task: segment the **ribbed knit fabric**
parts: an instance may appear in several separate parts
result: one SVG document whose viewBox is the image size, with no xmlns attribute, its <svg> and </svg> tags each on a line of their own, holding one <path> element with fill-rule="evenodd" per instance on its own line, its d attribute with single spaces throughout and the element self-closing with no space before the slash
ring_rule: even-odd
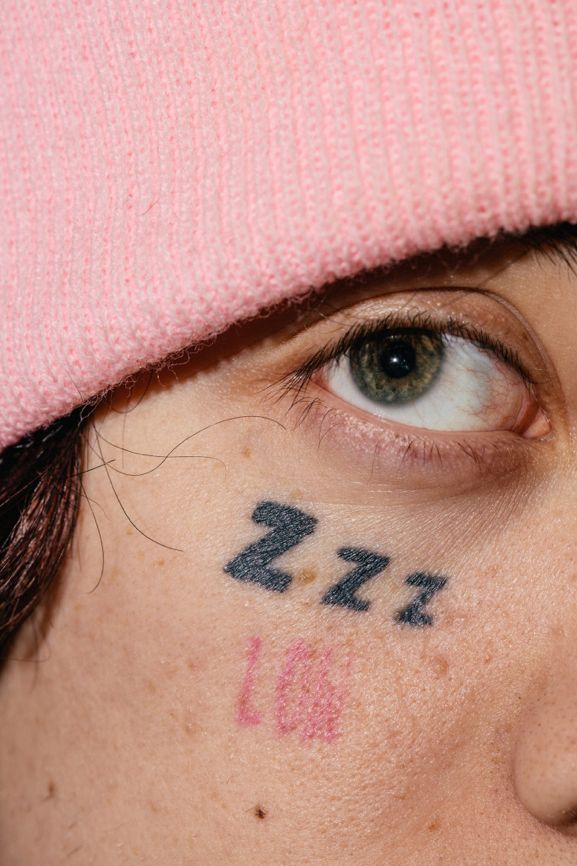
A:
<svg viewBox="0 0 577 866">
<path fill-rule="evenodd" d="M 447 244 L 464 244 L 478 236 L 577 217 L 577 0 L 48 0 L 2 0 L 0 24 L 0 448 L 61 415 L 125 374 L 276 302 L 352 273 Z"/>
</svg>

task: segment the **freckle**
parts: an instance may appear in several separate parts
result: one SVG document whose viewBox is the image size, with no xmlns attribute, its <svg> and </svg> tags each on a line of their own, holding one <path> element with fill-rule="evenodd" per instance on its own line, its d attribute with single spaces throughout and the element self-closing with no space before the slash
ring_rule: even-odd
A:
<svg viewBox="0 0 577 866">
<path fill-rule="evenodd" d="M 165 562 L 165 560 L 163 559 L 161 559 L 156 562 L 156 564 L 159 568 L 160 567 L 164 566 Z"/>
<path fill-rule="evenodd" d="M 165 660 L 161 660 L 160 663 L 162 667 L 162 671 L 164 678 L 170 678 L 174 676 L 178 671 L 178 665 L 172 662 Z"/>
<path fill-rule="evenodd" d="M 303 492 L 299 489 L 293 489 L 289 494 L 289 498 L 294 501 L 298 501 L 302 500 L 303 496 Z"/>
<path fill-rule="evenodd" d="M 158 813 L 160 810 L 158 804 L 151 800 L 148 804 L 150 811 L 154 813 Z"/>
<path fill-rule="evenodd" d="M 558 624 L 552 624 L 549 629 L 549 635 L 553 638 L 561 638 L 565 636 L 565 632 L 563 628 Z"/>
<path fill-rule="evenodd" d="M 264 820 L 266 818 L 267 814 L 267 810 L 262 807 L 263 806 L 257 805 L 256 805 L 254 809 L 254 814 L 256 818 L 260 820 Z"/>
<path fill-rule="evenodd" d="M 403 735 L 402 729 L 396 728 L 387 728 L 387 740 L 392 741 L 396 741 L 400 739 Z M 379 748 L 381 744 L 380 740 L 376 740 L 374 744 L 375 751 Z"/>
<path fill-rule="evenodd" d="M 317 571 L 313 568 L 303 568 L 296 572 L 295 577 L 297 581 L 302 584 L 307 584 L 313 582 L 317 577 Z"/>
<path fill-rule="evenodd" d="M 243 456 L 248 459 L 252 456 L 252 450 L 247 446 L 246 446 L 242 448 L 241 452 L 242 456 Z"/>
<path fill-rule="evenodd" d="M 428 826 L 428 830 L 432 832 L 436 831 L 440 828 L 440 823 L 438 819 L 434 819 Z"/>
<path fill-rule="evenodd" d="M 49 780 L 47 788 L 46 800 L 52 800 L 56 795 L 57 790 L 56 785 L 53 780 Z"/>
<path fill-rule="evenodd" d="M 430 663 L 432 668 L 434 672 L 438 677 L 442 677 L 446 675 L 449 668 L 449 664 L 447 660 L 443 655 L 437 655 L 432 658 Z"/>
<path fill-rule="evenodd" d="M 147 681 L 146 679 L 146 686 L 147 690 L 151 693 L 155 693 L 158 691 L 157 686 L 152 680 L 148 679 Z"/>
</svg>

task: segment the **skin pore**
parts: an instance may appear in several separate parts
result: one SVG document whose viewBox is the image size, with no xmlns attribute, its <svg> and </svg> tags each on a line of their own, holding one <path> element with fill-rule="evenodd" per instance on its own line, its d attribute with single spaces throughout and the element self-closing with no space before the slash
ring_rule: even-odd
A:
<svg viewBox="0 0 577 866">
<path fill-rule="evenodd" d="M 374 866 L 570 864 L 577 862 L 577 664 L 572 657 L 577 633 L 577 430 L 576 275 L 560 261 L 547 261 L 509 242 L 493 247 L 479 243 L 472 256 L 423 259 L 325 289 L 302 304 L 284 305 L 266 317 L 237 326 L 177 366 L 140 374 L 114 390 L 88 430 L 82 508 L 44 641 L 34 645 L 32 624 L 22 632 L 0 681 L 0 866 L 163 864 L 195 866 Z"/>
</svg>

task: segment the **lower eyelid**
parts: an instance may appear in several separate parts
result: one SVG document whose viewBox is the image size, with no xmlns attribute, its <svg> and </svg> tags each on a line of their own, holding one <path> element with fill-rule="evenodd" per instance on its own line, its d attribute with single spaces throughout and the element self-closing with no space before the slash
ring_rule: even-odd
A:
<svg viewBox="0 0 577 866">
<path fill-rule="evenodd" d="M 413 487 L 420 492 L 428 488 L 440 492 L 458 487 L 467 488 L 505 477 L 528 467 L 532 460 L 537 458 L 538 443 L 507 431 L 500 431 L 464 434 L 448 434 L 400 425 L 355 409 L 345 410 L 330 393 L 311 381 L 308 394 L 300 396 L 295 421 L 295 433 L 299 428 L 309 439 L 310 445 L 330 460 L 330 470 L 333 474 L 338 461 L 339 473 L 358 482 L 405 489 Z"/>
</svg>

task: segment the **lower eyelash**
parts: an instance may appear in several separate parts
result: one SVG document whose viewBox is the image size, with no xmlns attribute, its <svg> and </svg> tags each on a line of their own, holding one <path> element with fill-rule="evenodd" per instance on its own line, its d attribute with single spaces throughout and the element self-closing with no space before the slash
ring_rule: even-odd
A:
<svg viewBox="0 0 577 866">
<path fill-rule="evenodd" d="M 333 432 L 332 445 L 345 450 L 348 464 L 355 452 L 369 471 L 367 480 L 377 482 L 381 479 L 388 484 L 397 474 L 404 486 L 410 486 L 413 478 L 417 488 L 457 486 L 460 481 L 469 485 L 480 480 L 500 479 L 529 464 L 534 446 L 506 431 L 457 437 L 453 434 L 449 436 L 427 436 L 417 432 L 417 428 L 405 427 L 379 419 L 366 420 L 330 405 L 318 395 L 304 395 L 299 387 L 286 410 L 287 415 L 297 411 L 293 429 L 304 428 L 317 429 L 317 450 L 321 448 Z M 285 389 L 278 399 L 291 392 Z"/>
<path fill-rule="evenodd" d="M 450 316 L 439 321 L 432 312 L 404 310 L 393 310 L 378 320 L 359 322 L 351 327 L 338 339 L 326 344 L 298 365 L 264 388 L 264 392 L 274 404 L 285 402 L 287 416 L 294 417 L 294 429 L 302 427 L 316 432 L 316 447 L 333 450 L 335 461 L 318 466 L 331 472 L 331 484 L 335 477 L 347 485 L 366 485 L 368 480 L 378 488 L 420 491 L 427 489 L 433 494 L 444 491 L 459 492 L 505 478 L 541 465 L 542 450 L 537 439 L 524 438 L 512 430 L 452 431 L 414 426 L 370 413 L 352 404 L 346 404 L 323 385 L 319 377 L 328 365 L 349 358 L 352 350 L 360 347 L 368 341 L 390 336 L 392 332 L 427 331 L 446 337 L 453 335 L 469 342 L 517 372 L 530 393 L 534 393 L 536 382 L 514 351 L 496 339 L 472 325 Z"/>
</svg>

